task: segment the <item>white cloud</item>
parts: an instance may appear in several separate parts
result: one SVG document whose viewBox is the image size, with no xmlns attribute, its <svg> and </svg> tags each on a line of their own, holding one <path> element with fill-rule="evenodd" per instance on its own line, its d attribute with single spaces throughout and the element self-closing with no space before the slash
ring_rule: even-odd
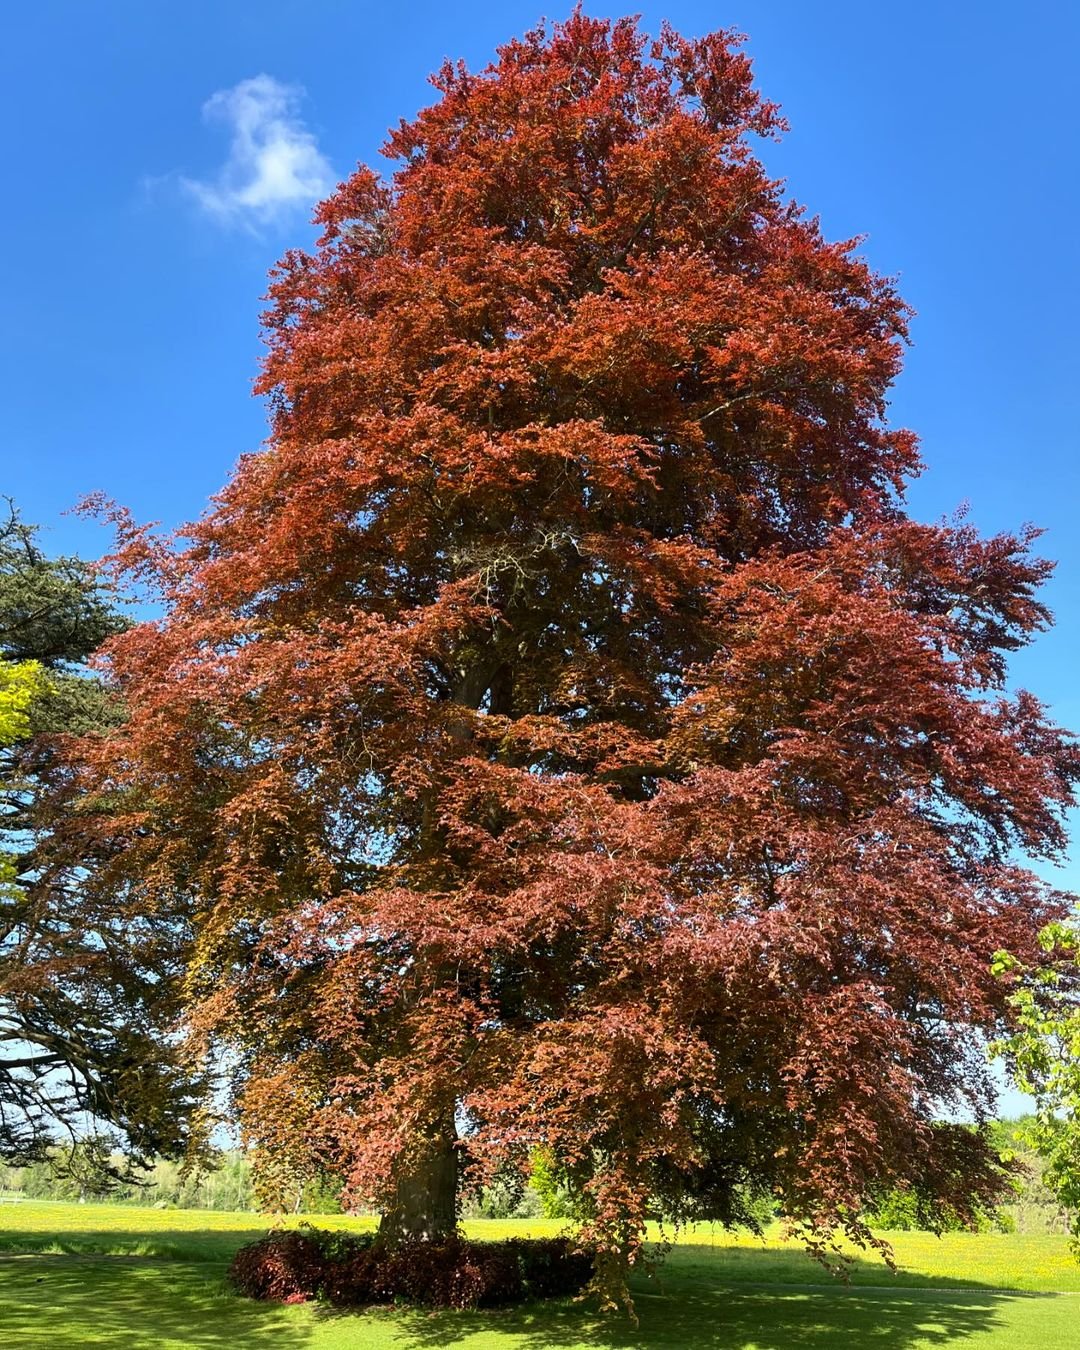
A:
<svg viewBox="0 0 1080 1350">
<path fill-rule="evenodd" d="M 225 224 L 266 225 L 300 208 L 308 208 L 334 186 L 335 178 L 331 166 L 297 112 L 303 88 L 284 84 L 269 75 L 261 74 L 216 93 L 202 106 L 206 120 L 226 123 L 231 133 L 228 157 L 212 181 L 180 177 L 181 186 L 208 214 Z"/>
</svg>

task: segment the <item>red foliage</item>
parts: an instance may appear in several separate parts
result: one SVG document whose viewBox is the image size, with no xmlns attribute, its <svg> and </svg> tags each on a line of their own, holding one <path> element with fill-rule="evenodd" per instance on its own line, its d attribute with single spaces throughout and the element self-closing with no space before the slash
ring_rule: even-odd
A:
<svg viewBox="0 0 1080 1350">
<path fill-rule="evenodd" d="M 440 1242 L 408 1241 L 391 1245 L 360 1236 L 310 1232 L 276 1232 L 238 1250 L 230 1266 L 229 1279 L 238 1292 L 252 1298 L 289 1303 L 307 1301 L 321 1294 L 337 1306 L 362 1306 L 400 1301 L 420 1306 L 458 1308 L 494 1307 L 535 1299 L 578 1295 L 592 1276 L 592 1259 L 565 1239 L 514 1240 L 497 1243 L 473 1243 L 454 1235 Z"/>
<path fill-rule="evenodd" d="M 335 1265 L 328 1273 L 324 1288 L 328 1299 L 339 1306 L 358 1306 L 399 1301 L 429 1307 L 473 1308 L 522 1302 L 526 1295 L 518 1254 L 507 1244 L 478 1244 L 452 1238 L 439 1242 L 403 1242 L 392 1247 L 372 1246 Z M 557 1292 L 578 1293 L 591 1274 L 591 1267 L 573 1288 Z"/>
<path fill-rule="evenodd" d="M 118 567 L 159 579 L 166 616 L 112 640 L 107 663 L 131 710 L 125 727 L 87 750 L 89 773 L 110 791 L 98 827 L 126 835 L 119 869 L 98 876 L 194 934 L 189 983 L 195 1027 L 234 1049 L 247 1137 L 276 1159 L 300 1156 L 348 1178 L 350 1190 L 439 1233 L 453 1226 L 453 1185 L 434 1216 L 416 1199 L 449 1156 L 469 1184 L 544 1144 L 576 1183 L 603 1263 L 632 1254 L 647 1212 L 730 1217 L 749 1178 L 814 1234 L 849 1228 L 867 1196 L 901 1176 L 963 1207 L 999 1184 L 986 1146 L 932 1126 L 944 1107 L 983 1109 L 990 1089 L 974 1033 L 995 1031 L 1010 1014 L 987 966 L 996 948 L 1032 953 L 1035 932 L 1060 903 L 1015 858 L 1055 853 L 1078 760 L 1031 695 L 1005 696 L 1004 659 L 1048 620 L 1034 593 L 1047 572 L 1023 535 L 981 539 L 968 525 L 917 526 L 903 514 L 902 483 L 919 465 L 913 436 L 885 424 L 886 392 L 899 368 L 908 312 L 890 284 L 783 198 L 748 146 L 782 126 L 731 34 L 648 43 L 632 24 L 575 17 L 506 46 L 486 72 L 444 67 L 437 102 L 390 136 L 391 181 L 362 168 L 321 207 L 318 251 L 289 253 L 273 275 L 262 388 L 275 407 L 270 447 L 244 459 L 207 516 L 165 548 L 122 519 Z"/>
<path fill-rule="evenodd" d="M 238 1291 L 251 1298 L 288 1303 L 308 1301 L 317 1295 L 323 1284 L 325 1263 L 322 1248 L 315 1238 L 296 1232 L 275 1232 L 256 1242 L 239 1248 L 229 1268 L 229 1278 Z"/>
</svg>

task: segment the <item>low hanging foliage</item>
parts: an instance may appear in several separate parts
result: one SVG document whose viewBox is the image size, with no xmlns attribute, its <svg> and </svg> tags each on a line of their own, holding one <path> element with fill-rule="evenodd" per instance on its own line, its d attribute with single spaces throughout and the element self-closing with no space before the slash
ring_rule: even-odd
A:
<svg viewBox="0 0 1080 1350">
<path fill-rule="evenodd" d="M 580 13 L 508 44 L 484 72 L 448 64 L 434 79 L 438 100 L 389 136 L 390 179 L 362 167 L 317 209 L 318 247 L 288 253 L 271 278 L 262 390 L 274 409 L 269 446 L 244 459 L 207 514 L 175 540 L 158 540 L 117 511 L 119 574 L 151 583 L 164 615 L 111 640 L 106 665 L 130 712 L 122 728 L 85 746 L 81 788 L 111 808 L 79 817 L 87 839 L 124 837 L 93 884 L 122 886 L 142 913 L 191 924 L 186 996 L 193 1035 L 228 1050 L 243 1128 L 270 1176 L 325 1171 L 345 1178 L 346 1201 L 379 1207 L 387 1243 L 452 1242 L 461 1193 L 543 1154 L 557 1161 L 607 1293 L 619 1298 L 649 1215 L 741 1223 L 765 1195 L 818 1251 L 836 1229 L 872 1242 L 861 1213 L 901 1181 L 961 1221 L 976 1219 L 1008 1182 L 984 1131 L 934 1125 L 941 1114 L 985 1116 L 993 1096 L 978 1040 L 1007 1028 L 1014 1013 L 989 961 L 999 948 L 1025 959 L 1064 901 L 1015 860 L 1059 851 L 1079 756 L 1032 695 L 1005 693 L 1005 659 L 1048 622 L 1032 531 L 984 539 L 968 524 L 917 525 L 904 512 L 903 487 L 920 465 L 914 435 L 886 423 L 887 392 L 900 367 L 909 311 L 849 242 L 831 243 L 766 174 L 751 145 L 784 129 L 733 34 L 647 39 L 630 19 L 608 24 Z"/>
<path fill-rule="evenodd" d="M 292 1304 L 322 1297 L 335 1306 L 352 1307 L 400 1302 L 421 1306 L 463 1309 L 500 1306 L 524 1301 L 578 1295 L 592 1278 L 592 1258 L 565 1238 L 472 1242 L 456 1234 L 437 1242 L 380 1242 L 375 1234 L 355 1235 L 325 1232 L 307 1227 L 299 1231 L 278 1231 L 240 1249 L 230 1265 L 229 1280 L 240 1293 L 259 1299 Z"/>
<path fill-rule="evenodd" d="M 272 1233 L 239 1249 L 230 1264 L 229 1279 L 238 1292 L 252 1298 L 289 1304 L 311 1300 L 317 1296 L 324 1284 L 326 1261 L 323 1249 L 315 1236 L 298 1231 Z"/>
</svg>

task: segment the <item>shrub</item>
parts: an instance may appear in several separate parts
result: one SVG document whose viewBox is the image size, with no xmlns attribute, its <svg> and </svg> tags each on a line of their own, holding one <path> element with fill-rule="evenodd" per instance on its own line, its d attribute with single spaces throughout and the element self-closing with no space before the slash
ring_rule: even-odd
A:
<svg viewBox="0 0 1080 1350">
<path fill-rule="evenodd" d="M 369 1246 L 339 1255 L 338 1259 L 330 1263 L 325 1272 L 322 1293 L 327 1300 L 338 1307 L 362 1306 L 367 1304 L 391 1301 L 394 1292 L 384 1287 L 383 1266 L 379 1253 Z"/>
<path fill-rule="evenodd" d="M 305 1222 L 299 1225 L 297 1230 L 319 1246 L 324 1265 L 328 1270 L 333 1266 L 349 1259 L 353 1256 L 370 1248 L 377 1240 L 377 1232 L 354 1233 L 317 1227 Z"/>
<path fill-rule="evenodd" d="M 467 1309 L 502 1306 L 523 1301 L 576 1294 L 585 1287 L 592 1275 L 592 1259 L 565 1239 L 534 1240 L 517 1239 L 496 1243 L 471 1242 L 456 1236 L 441 1242 L 406 1242 L 389 1247 L 380 1244 L 375 1236 L 308 1231 L 273 1234 L 238 1251 L 229 1272 L 238 1291 L 256 1298 L 295 1303 L 320 1294 L 337 1307 L 354 1307 L 398 1301 L 425 1307 Z"/>
<path fill-rule="evenodd" d="M 235 1255 L 229 1269 L 229 1279 L 239 1292 L 255 1299 L 292 1303 L 310 1300 L 320 1292 L 324 1280 L 325 1260 L 320 1244 L 306 1233 L 291 1231 L 270 1233 L 264 1238 L 240 1248 Z"/>
<path fill-rule="evenodd" d="M 587 1285 L 593 1274 L 593 1257 L 587 1252 L 576 1248 L 567 1237 L 542 1240 L 513 1240 L 508 1244 L 516 1247 L 527 1298 L 536 1299 L 571 1296 L 580 1292 Z"/>
<path fill-rule="evenodd" d="M 524 1301 L 524 1286 L 517 1257 L 507 1244 L 485 1244 L 453 1239 L 444 1244 L 413 1244 L 409 1247 L 399 1246 L 389 1256 L 394 1287 L 406 1301 L 434 1307 L 475 1308 Z"/>
<path fill-rule="evenodd" d="M 328 1299 L 340 1307 L 398 1300 L 419 1306 L 458 1308 L 488 1307 L 523 1301 L 525 1294 L 520 1258 L 512 1243 L 471 1243 L 456 1237 L 443 1242 L 412 1242 L 384 1248 L 377 1245 L 347 1257 L 328 1272 L 324 1288 Z"/>
</svg>

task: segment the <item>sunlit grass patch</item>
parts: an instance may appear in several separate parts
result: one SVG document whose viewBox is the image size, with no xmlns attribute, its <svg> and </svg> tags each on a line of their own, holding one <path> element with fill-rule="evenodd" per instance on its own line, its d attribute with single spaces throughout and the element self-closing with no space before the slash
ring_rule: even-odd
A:
<svg viewBox="0 0 1080 1350">
<path fill-rule="evenodd" d="M 292 1226 L 305 1222 L 336 1229 L 367 1231 L 376 1223 L 370 1216 L 287 1216 L 277 1221 L 257 1214 L 44 1202 L 28 1202 L 0 1210 L 0 1251 L 140 1256 L 192 1261 L 226 1261 L 239 1246 L 263 1234 L 273 1221 Z M 850 1251 L 855 1261 L 849 1272 L 852 1284 L 973 1286 L 1026 1291 L 1080 1291 L 1080 1268 L 1070 1254 L 1066 1237 L 1058 1235 L 977 1234 L 951 1233 L 939 1238 L 924 1232 L 885 1234 L 893 1248 L 898 1271 L 894 1275 L 876 1253 Z M 745 1232 L 732 1234 L 715 1225 L 699 1224 L 677 1233 L 665 1267 L 682 1278 L 730 1283 L 834 1284 L 836 1278 L 807 1257 L 798 1245 L 784 1241 L 778 1225 L 761 1239 Z M 568 1229 L 564 1220 L 531 1219 L 467 1220 L 463 1226 L 468 1237 L 485 1240 L 527 1236 L 554 1237 Z M 649 1237 L 659 1241 L 660 1229 L 653 1227 Z"/>
</svg>

